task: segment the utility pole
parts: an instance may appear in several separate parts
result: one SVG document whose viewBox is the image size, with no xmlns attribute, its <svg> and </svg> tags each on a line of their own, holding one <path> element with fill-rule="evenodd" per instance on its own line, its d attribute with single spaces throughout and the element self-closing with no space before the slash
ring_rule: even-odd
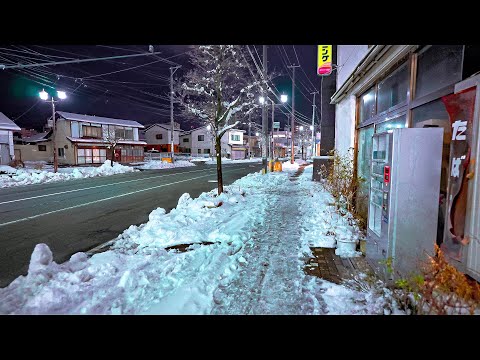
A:
<svg viewBox="0 0 480 360">
<path fill-rule="evenodd" d="M 271 148 L 270 153 L 270 157 L 273 161 L 274 157 L 274 118 L 275 108 L 275 104 L 272 100 L 272 138 L 270 142 Z"/>
<path fill-rule="evenodd" d="M 268 127 L 267 110 L 266 103 L 267 99 L 266 95 L 262 90 L 262 95 L 265 99 L 264 103 L 262 107 L 262 120 L 263 136 L 262 159 L 262 166 L 264 170 L 264 174 L 268 173 L 267 172 L 267 158 L 268 156 L 267 151 L 268 133 Z M 263 45 L 263 65 L 264 79 L 267 79 L 267 45 Z"/>
<path fill-rule="evenodd" d="M 312 150 L 311 154 L 312 158 L 313 158 L 315 151 L 315 139 L 314 135 L 315 123 L 314 121 L 315 117 L 315 108 L 316 110 L 315 95 L 319 92 L 317 91 L 310 94 L 313 94 L 313 101 L 312 120 Z"/>
<path fill-rule="evenodd" d="M 175 129 L 174 126 L 173 105 L 173 97 L 174 93 L 173 88 L 173 74 L 182 66 L 177 66 L 175 67 L 170 67 L 170 105 L 171 109 L 170 113 L 171 121 L 171 149 L 170 147 L 171 153 L 171 157 L 173 163 L 174 160 L 174 133 Z"/>
<path fill-rule="evenodd" d="M 251 113 L 249 113 L 248 133 L 248 157 L 250 160 L 251 156 Z"/>
<path fill-rule="evenodd" d="M 56 145 L 56 130 L 55 111 L 55 105 L 53 96 L 51 97 L 52 109 L 52 123 L 53 131 L 52 138 L 54 157 L 54 173 L 57 173 L 58 169 L 58 157 Z"/>
<path fill-rule="evenodd" d="M 288 67 L 293 69 L 292 86 L 292 108 L 291 129 L 291 164 L 294 164 L 294 154 L 295 156 L 294 149 L 294 135 L 295 127 L 294 129 L 295 119 L 295 72 L 295 68 L 300 67 L 300 65 L 292 65 Z"/>
</svg>

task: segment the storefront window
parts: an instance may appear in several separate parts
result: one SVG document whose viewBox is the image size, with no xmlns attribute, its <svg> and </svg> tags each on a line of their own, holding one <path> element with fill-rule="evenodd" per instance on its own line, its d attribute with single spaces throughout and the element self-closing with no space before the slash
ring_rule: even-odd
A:
<svg viewBox="0 0 480 360">
<path fill-rule="evenodd" d="M 106 149 L 90 148 L 79 148 L 77 151 L 77 163 L 80 164 L 85 164 L 104 163 L 106 159 Z"/>
<path fill-rule="evenodd" d="M 368 202 L 369 182 L 371 161 L 370 161 L 372 145 L 372 137 L 374 133 L 374 129 L 373 125 L 359 130 L 357 176 L 360 181 L 358 194 L 357 195 L 356 205 L 360 216 L 366 218 L 368 213 Z"/>
<path fill-rule="evenodd" d="M 382 112 L 398 104 L 403 103 L 407 101 L 407 95 L 409 80 L 409 76 L 407 64 L 404 64 L 390 75 L 386 79 L 379 83 L 378 88 L 378 113 Z"/>
<path fill-rule="evenodd" d="M 415 98 L 418 98 L 461 80 L 462 74 L 463 45 L 434 45 L 418 55 L 416 89 Z"/>
<path fill-rule="evenodd" d="M 376 114 L 376 106 L 375 91 L 375 87 L 372 87 L 372 88 L 360 97 L 360 123 L 362 123 L 372 117 Z"/>
<path fill-rule="evenodd" d="M 391 130 L 395 128 L 404 128 L 406 125 L 406 115 L 401 115 L 401 116 L 385 121 L 376 124 L 375 131 L 377 133 L 385 132 L 389 130 Z"/>
</svg>

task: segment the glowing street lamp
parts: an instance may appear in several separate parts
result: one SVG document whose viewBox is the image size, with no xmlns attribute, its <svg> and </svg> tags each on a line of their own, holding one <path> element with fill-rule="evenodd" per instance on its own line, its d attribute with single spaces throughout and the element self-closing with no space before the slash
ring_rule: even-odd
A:
<svg viewBox="0 0 480 360">
<path fill-rule="evenodd" d="M 281 101 L 282 103 L 286 103 L 288 100 L 288 95 L 282 94 L 281 97 Z"/>
<path fill-rule="evenodd" d="M 52 123 L 53 131 L 52 138 L 54 157 L 54 172 L 56 173 L 58 170 L 58 157 L 56 145 L 56 132 L 55 109 L 55 103 L 56 101 L 52 95 L 51 99 L 52 109 Z M 47 101 L 49 97 L 48 93 L 43 89 L 42 90 L 39 94 L 39 96 L 42 100 Z M 67 98 L 66 92 L 62 91 L 57 91 L 57 95 L 60 100 L 63 100 Z"/>
<path fill-rule="evenodd" d="M 314 128 L 311 124 L 310 126 L 310 130 L 314 131 L 313 130 Z"/>
<path fill-rule="evenodd" d="M 43 100 L 47 100 L 48 98 L 48 93 L 43 89 L 39 94 L 40 98 Z"/>
<path fill-rule="evenodd" d="M 264 96 L 260 96 L 259 99 L 260 104 L 264 104 L 265 102 L 265 97 Z"/>
</svg>

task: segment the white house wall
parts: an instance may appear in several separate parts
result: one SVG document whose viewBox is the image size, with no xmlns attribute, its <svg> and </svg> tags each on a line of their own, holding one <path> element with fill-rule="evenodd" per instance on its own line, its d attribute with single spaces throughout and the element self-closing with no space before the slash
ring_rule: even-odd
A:
<svg viewBox="0 0 480 360">
<path fill-rule="evenodd" d="M 356 103 L 356 97 L 352 95 L 344 98 L 336 105 L 335 126 L 335 150 L 341 154 L 346 154 L 347 151 L 354 146 L 355 117 Z"/>
<path fill-rule="evenodd" d="M 198 149 L 202 149 L 201 150 L 202 155 L 204 153 L 204 149 L 210 149 L 211 154 L 215 151 L 215 147 L 212 135 L 210 131 L 209 132 L 206 128 L 202 128 L 197 130 L 193 130 L 191 133 L 191 150 L 192 154 L 198 154 Z M 198 135 L 204 135 L 204 141 L 198 141 Z"/>
<path fill-rule="evenodd" d="M 171 131 L 159 126 L 155 126 L 145 131 L 145 141 L 149 144 L 159 144 L 157 145 L 164 144 L 169 144 L 170 142 Z M 179 131 L 174 131 L 174 144 L 179 144 Z M 156 134 L 162 134 L 162 139 L 156 139 Z M 137 140 L 138 138 L 138 129 L 137 131 Z M 135 132 L 134 135 L 135 137 Z"/>
<path fill-rule="evenodd" d="M 337 90 L 343 85 L 346 80 L 352 73 L 362 60 L 369 51 L 368 45 L 337 45 L 337 63 L 338 67 L 337 74 Z"/>
</svg>

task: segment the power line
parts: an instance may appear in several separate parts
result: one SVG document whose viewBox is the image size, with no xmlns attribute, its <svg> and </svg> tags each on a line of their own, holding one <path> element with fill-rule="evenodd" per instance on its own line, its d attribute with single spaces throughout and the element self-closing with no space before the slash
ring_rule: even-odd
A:
<svg viewBox="0 0 480 360">
<path fill-rule="evenodd" d="M 298 64 L 299 64 L 302 71 L 305 76 L 309 82 L 312 86 L 315 92 L 316 88 L 316 87 L 311 81 L 305 72 L 300 62 L 294 45 L 292 45 L 295 55 L 297 59 Z"/>
</svg>

